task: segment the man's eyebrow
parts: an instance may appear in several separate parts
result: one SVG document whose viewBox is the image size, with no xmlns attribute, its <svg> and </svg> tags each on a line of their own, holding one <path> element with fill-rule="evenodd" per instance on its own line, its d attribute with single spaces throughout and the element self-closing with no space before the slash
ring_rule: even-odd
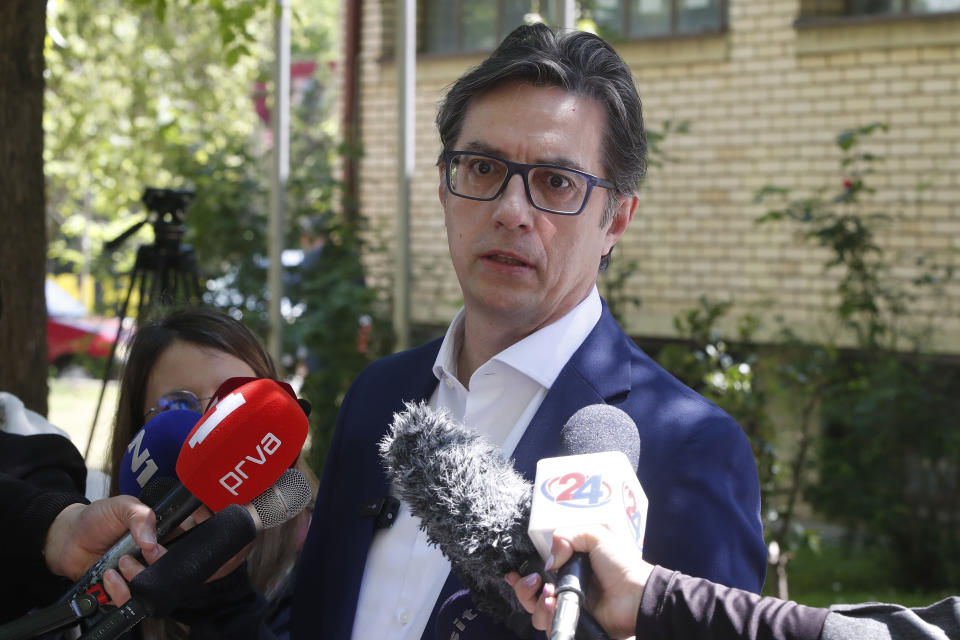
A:
<svg viewBox="0 0 960 640">
<path fill-rule="evenodd" d="M 545 164 L 555 165 L 584 172 L 589 173 L 580 163 L 572 159 L 562 156 L 548 156 L 538 159 L 538 163 Z"/>
<path fill-rule="evenodd" d="M 471 151 L 493 155 L 500 157 L 504 157 L 502 151 L 494 147 L 480 141 L 469 141 L 461 148 L 466 151 Z"/>
<path fill-rule="evenodd" d="M 537 158 L 533 164 L 542 164 L 553 165 L 585 172 L 590 173 L 580 163 L 570 158 L 563 156 L 542 156 Z M 480 141 L 471 141 L 462 145 L 461 149 L 465 151 L 472 151 L 480 153 L 484 153 L 507 159 L 503 151 L 497 148 Z"/>
</svg>

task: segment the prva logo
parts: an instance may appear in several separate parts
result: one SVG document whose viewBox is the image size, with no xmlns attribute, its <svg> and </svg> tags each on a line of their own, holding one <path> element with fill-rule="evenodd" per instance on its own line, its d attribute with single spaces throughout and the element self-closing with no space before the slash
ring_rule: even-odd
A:
<svg viewBox="0 0 960 640">
<path fill-rule="evenodd" d="M 268 456 L 273 456 L 283 443 L 273 434 L 268 432 L 261 440 L 255 450 L 255 455 L 247 455 L 236 464 L 232 470 L 219 479 L 220 484 L 234 496 L 238 495 L 238 490 L 249 476 L 243 469 L 245 464 L 250 463 L 261 466 L 265 465 Z"/>
</svg>

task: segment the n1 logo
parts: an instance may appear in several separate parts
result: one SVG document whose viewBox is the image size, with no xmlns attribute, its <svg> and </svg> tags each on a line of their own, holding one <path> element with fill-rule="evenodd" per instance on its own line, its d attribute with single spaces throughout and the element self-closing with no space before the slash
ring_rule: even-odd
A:
<svg viewBox="0 0 960 640">
<path fill-rule="evenodd" d="M 131 473 L 137 473 L 140 468 L 144 467 L 135 480 L 142 490 L 157 471 L 158 467 L 155 461 L 151 459 L 149 449 L 140 449 L 145 434 L 145 430 L 141 429 L 127 447 L 127 452 L 132 451 L 130 466 Z"/>
<path fill-rule="evenodd" d="M 577 472 L 572 472 L 564 475 L 547 479 L 541 485 L 541 491 L 550 500 L 560 505 L 581 508 L 591 508 L 601 506 L 610 501 L 612 495 L 612 491 L 608 483 L 604 482 L 600 474 L 588 476 Z"/>
</svg>

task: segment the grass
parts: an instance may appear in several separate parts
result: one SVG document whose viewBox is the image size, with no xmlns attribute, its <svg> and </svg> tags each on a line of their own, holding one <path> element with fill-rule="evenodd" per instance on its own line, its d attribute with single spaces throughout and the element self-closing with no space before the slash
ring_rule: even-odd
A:
<svg viewBox="0 0 960 640">
<path fill-rule="evenodd" d="M 799 551 L 787 566 L 789 598 L 807 606 L 826 607 L 832 604 L 851 604 L 865 602 L 888 602 L 911 606 L 924 606 L 960 592 L 958 588 L 935 591 L 910 592 L 893 587 L 896 563 L 890 552 L 877 549 L 852 549 L 833 544 L 822 546 L 818 553 L 808 549 Z M 768 578 L 763 594 L 772 593 L 773 579 Z"/>
<path fill-rule="evenodd" d="M 48 421 L 67 432 L 75 446 L 85 455 L 87 466 L 94 469 L 103 469 L 106 460 L 117 396 L 117 385 L 115 381 L 108 381 L 99 414 L 90 451 L 86 452 L 92 422 L 102 385 L 101 380 L 77 375 L 49 378 L 50 391 L 48 398 Z"/>
</svg>

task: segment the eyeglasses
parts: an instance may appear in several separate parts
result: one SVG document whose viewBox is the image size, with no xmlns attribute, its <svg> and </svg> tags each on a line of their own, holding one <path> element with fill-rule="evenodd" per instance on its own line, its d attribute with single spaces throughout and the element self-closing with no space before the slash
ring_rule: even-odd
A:
<svg viewBox="0 0 960 640">
<path fill-rule="evenodd" d="M 441 153 L 441 160 L 445 165 L 446 183 L 450 192 L 460 197 L 481 201 L 492 201 L 500 196 L 513 175 L 518 174 L 522 176 L 527 197 L 530 204 L 538 210 L 561 215 L 578 215 L 584 208 L 594 186 L 610 189 L 614 188 L 613 183 L 578 170 L 552 164 L 526 164 L 513 162 L 488 154 L 453 150 Z"/>
<path fill-rule="evenodd" d="M 210 397 L 200 398 L 193 392 L 186 390 L 178 390 L 166 394 L 160 397 L 156 405 L 148 410 L 144 415 L 145 420 L 153 414 L 158 414 L 166 411 L 175 409 L 195 411 L 199 413 L 203 413 L 203 402 L 211 399 Z"/>
</svg>

